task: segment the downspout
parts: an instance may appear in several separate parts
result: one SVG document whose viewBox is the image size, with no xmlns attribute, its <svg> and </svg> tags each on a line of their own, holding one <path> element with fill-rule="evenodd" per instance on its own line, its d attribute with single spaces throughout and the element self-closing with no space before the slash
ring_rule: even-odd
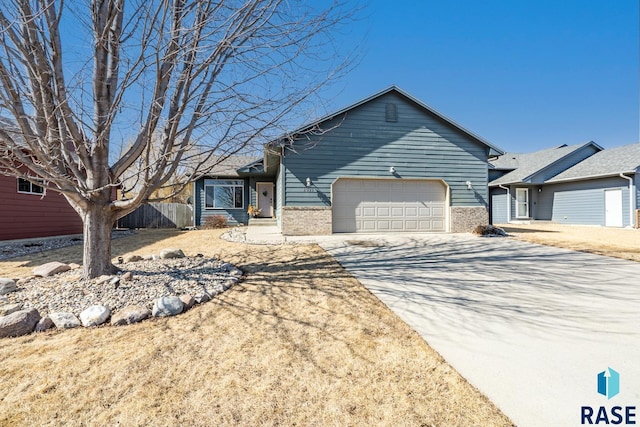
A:
<svg viewBox="0 0 640 427">
<path fill-rule="evenodd" d="M 511 205 L 510 190 L 509 188 L 502 185 L 498 185 L 498 187 L 506 190 L 507 192 L 507 222 L 510 223 L 511 221 Z"/>
<path fill-rule="evenodd" d="M 192 211 L 192 226 L 194 230 L 196 227 L 196 180 L 195 180 L 193 181 L 192 182 L 192 202 L 190 206 Z"/>
<path fill-rule="evenodd" d="M 633 178 L 627 176 L 620 172 L 619 177 L 629 180 L 629 223 L 632 228 L 635 228 L 635 214 L 634 216 L 635 210 L 635 189 L 634 182 Z"/>
</svg>

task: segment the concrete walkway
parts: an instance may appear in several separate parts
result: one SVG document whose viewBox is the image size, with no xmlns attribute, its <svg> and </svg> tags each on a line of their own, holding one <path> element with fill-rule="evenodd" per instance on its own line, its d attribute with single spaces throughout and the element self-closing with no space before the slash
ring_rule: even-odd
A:
<svg viewBox="0 0 640 427">
<path fill-rule="evenodd" d="M 621 260 L 521 242 L 506 238 L 480 238 L 469 235 L 362 236 L 358 235 L 319 238 L 318 242 L 363 284 L 412 327 L 460 373 L 485 394 L 519 426 L 581 426 L 581 406 L 593 406 L 596 414 L 600 406 L 640 406 L 640 263 Z M 597 374 L 610 367 L 620 372 L 620 394 L 610 399 L 597 393 Z"/>
</svg>

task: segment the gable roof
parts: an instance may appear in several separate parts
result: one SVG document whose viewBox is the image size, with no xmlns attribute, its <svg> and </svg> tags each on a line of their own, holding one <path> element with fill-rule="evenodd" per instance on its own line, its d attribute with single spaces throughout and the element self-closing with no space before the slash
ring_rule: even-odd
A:
<svg viewBox="0 0 640 427">
<path fill-rule="evenodd" d="M 604 150 L 599 152 L 557 175 L 545 182 L 551 183 L 564 181 L 585 179 L 597 177 L 614 176 L 624 173 L 635 173 L 640 165 L 640 143 L 637 143 Z"/>
<path fill-rule="evenodd" d="M 603 149 L 592 141 L 586 143 L 571 145 L 564 144 L 560 146 L 537 151 L 532 153 L 506 153 L 502 156 L 490 162 L 494 169 L 501 170 L 511 170 L 511 171 L 489 183 L 490 186 L 528 182 L 535 175 L 543 171 L 563 159 L 581 149 L 588 146 L 594 146 L 598 151 Z"/>
<path fill-rule="evenodd" d="M 204 170 L 212 168 L 200 176 L 240 177 L 239 176 L 238 170 L 246 166 L 250 166 L 257 161 L 261 160 L 263 157 L 240 155 L 232 155 L 222 159 L 222 156 L 212 156 L 204 163 Z"/>
<path fill-rule="evenodd" d="M 306 124 L 291 132 L 284 135 L 269 143 L 270 146 L 277 145 L 280 141 L 289 139 L 297 134 L 303 133 L 317 126 L 321 123 L 331 120 L 345 113 L 386 94 L 393 92 L 405 98 L 415 104 L 420 108 L 435 116 L 442 121 L 456 129 L 468 137 L 477 142 L 490 148 L 490 155 L 496 156 L 504 153 L 504 151 L 477 135 L 466 129 L 456 122 L 440 113 L 436 110 L 394 85 L 337 111 L 327 115 L 311 123 Z"/>
</svg>

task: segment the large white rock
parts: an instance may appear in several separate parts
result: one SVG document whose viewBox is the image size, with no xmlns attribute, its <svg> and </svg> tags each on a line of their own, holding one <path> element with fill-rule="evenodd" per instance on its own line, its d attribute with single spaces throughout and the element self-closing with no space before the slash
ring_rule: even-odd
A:
<svg viewBox="0 0 640 427">
<path fill-rule="evenodd" d="M 184 304 L 181 299 L 175 296 L 167 296 L 156 299 L 154 302 L 152 310 L 153 317 L 162 317 L 173 316 L 181 313 L 184 308 Z"/>
<path fill-rule="evenodd" d="M 7 278 L 0 278 L 0 295 L 9 294 L 7 293 L 13 292 L 17 290 L 17 287 L 15 281 L 11 279 Z"/>
<path fill-rule="evenodd" d="M 60 273 L 71 269 L 68 265 L 60 262 L 54 261 L 55 262 L 50 262 L 39 266 L 33 269 L 33 275 L 41 277 L 46 277 Z"/>
<path fill-rule="evenodd" d="M 185 255 L 181 249 L 173 248 L 167 248 L 160 251 L 159 255 L 161 259 L 178 258 L 183 258 L 186 256 Z"/>
<path fill-rule="evenodd" d="M 68 329 L 77 327 L 81 326 L 81 324 L 77 317 L 73 313 L 67 312 L 58 312 L 54 313 L 50 313 L 49 316 L 52 321 L 58 329 Z"/>
<path fill-rule="evenodd" d="M 106 322 L 110 315 L 110 311 L 107 307 L 100 305 L 93 305 L 84 310 L 80 315 L 80 319 L 84 327 L 97 326 Z"/>
<path fill-rule="evenodd" d="M 33 308 L 17 311 L 8 315 L 0 317 L 0 338 L 25 335 L 31 333 L 40 319 L 40 315 L 37 309 Z"/>
</svg>

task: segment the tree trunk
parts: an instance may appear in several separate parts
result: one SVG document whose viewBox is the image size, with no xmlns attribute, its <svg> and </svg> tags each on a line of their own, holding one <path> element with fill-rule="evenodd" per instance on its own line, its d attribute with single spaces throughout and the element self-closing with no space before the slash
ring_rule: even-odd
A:
<svg viewBox="0 0 640 427">
<path fill-rule="evenodd" d="M 113 216 L 102 204 L 97 203 L 90 204 L 84 213 L 83 220 L 84 243 L 83 266 L 83 276 L 88 279 L 97 277 L 103 275 L 109 275 L 114 274 L 118 270 L 113 264 L 111 260 L 111 234 L 114 221 Z"/>
</svg>

